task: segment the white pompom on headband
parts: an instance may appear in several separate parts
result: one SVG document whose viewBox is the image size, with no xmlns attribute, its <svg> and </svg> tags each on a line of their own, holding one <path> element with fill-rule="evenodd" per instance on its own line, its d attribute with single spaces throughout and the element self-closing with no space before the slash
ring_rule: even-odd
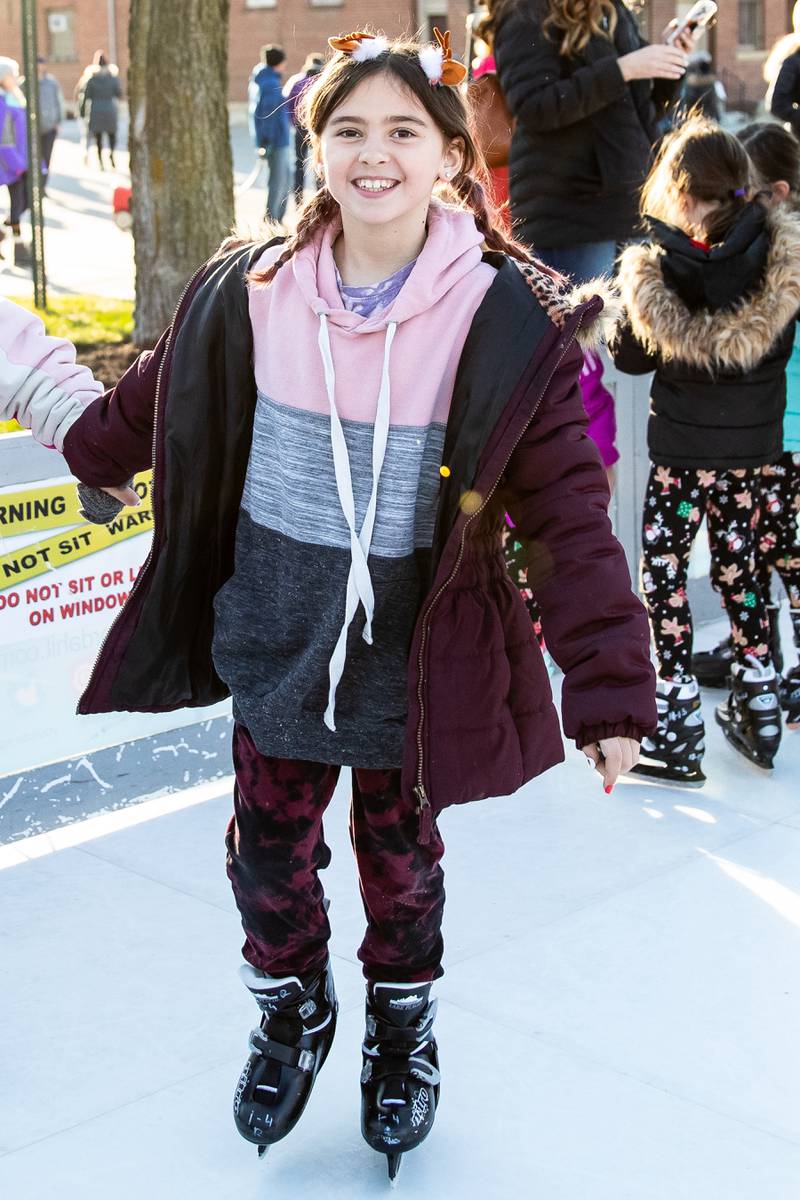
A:
<svg viewBox="0 0 800 1200">
<path fill-rule="evenodd" d="M 357 49 L 351 53 L 352 58 L 358 62 L 364 62 L 378 57 L 389 49 L 389 44 L 388 39 L 384 36 L 379 35 L 373 38 L 365 38 L 359 42 Z"/>
<path fill-rule="evenodd" d="M 420 49 L 418 57 L 422 68 L 431 83 L 435 85 L 441 82 L 444 62 L 444 53 L 440 46 L 426 45 Z"/>
</svg>

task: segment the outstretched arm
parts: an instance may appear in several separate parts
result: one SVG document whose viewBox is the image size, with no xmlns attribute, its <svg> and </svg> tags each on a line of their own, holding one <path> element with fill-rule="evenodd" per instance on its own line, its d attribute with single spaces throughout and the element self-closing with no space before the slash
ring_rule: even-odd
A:
<svg viewBox="0 0 800 1200">
<path fill-rule="evenodd" d="M 77 364 L 75 348 L 68 340 L 47 336 L 43 322 L 38 317 L 9 300 L 0 297 L 0 420 L 15 420 L 24 428 L 30 429 L 35 439 L 46 446 L 61 451 L 66 434 L 87 407 L 103 393 L 102 384 L 94 378 L 90 370 Z"/>
</svg>

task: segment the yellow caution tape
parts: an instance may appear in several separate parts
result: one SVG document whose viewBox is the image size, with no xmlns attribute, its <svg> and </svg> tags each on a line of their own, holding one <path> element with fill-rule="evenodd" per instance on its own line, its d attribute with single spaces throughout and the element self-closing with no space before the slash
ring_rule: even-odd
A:
<svg viewBox="0 0 800 1200">
<path fill-rule="evenodd" d="M 76 483 L 70 483 L 39 486 L 14 492 L 0 493 L 0 538 L 17 536 L 26 533 L 83 524 L 84 518 L 80 515 Z M 140 508 L 122 510 L 123 514 L 151 512 L 152 506 L 151 470 L 135 476 L 134 486 L 141 500 Z"/>
<path fill-rule="evenodd" d="M 46 540 L 37 542 L 0 557 L 0 591 L 16 586 L 42 574 L 55 571 L 61 567 L 132 537 L 152 529 L 152 511 L 126 507 L 116 520 L 105 526 L 87 524 Z"/>
</svg>

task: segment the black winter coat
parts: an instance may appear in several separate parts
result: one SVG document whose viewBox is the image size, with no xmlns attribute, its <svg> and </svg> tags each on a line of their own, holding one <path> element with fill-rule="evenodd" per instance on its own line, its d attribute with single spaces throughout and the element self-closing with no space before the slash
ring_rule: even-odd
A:
<svg viewBox="0 0 800 1200">
<path fill-rule="evenodd" d="M 561 56 L 553 33 L 545 35 L 541 29 L 548 9 L 545 0 L 523 0 L 501 23 L 495 34 L 494 51 L 500 82 L 516 121 L 510 156 L 510 200 L 516 235 L 531 246 L 558 248 L 598 241 L 628 241 L 638 226 L 638 192 L 651 164 L 652 147 L 658 135 L 657 123 L 674 97 L 677 86 L 669 80 L 625 82 L 616 59 L 645 45 L 634 19 L 622 0 L 615 0 L 619 18 L 613 41 L 601 36 L 591 38 L 581 56 L 571 60 Z"/>
<path fill-rule="evenodd" d="M 772 115 L 790 124 L 796 134 L 800 133 L 800 63 L 800 51 L 796 51 L 785 59 L 780 69 L 773 91 L 770 107 Z"/>
<path fill-rule="evenodd" d="M 723 243 L 705 251 L 681 231 L 656 221 L 649 222 L 653 241 L 628 247 L 622 255 L 618 279 L 628 320 L 612 349 L 616 366 L 627 374 L 654 372 L 647 440 L 652 462 L 676 468 L 723 470 L 760 467 L 776 460 L 782 453 L 782 428 L 786 397 L 785 369 L 793 347 L 796 320 L 800 307 L 800 216 L 778 210 L 768 215 L 758 203 L 749 204 Z"/>
</svg>

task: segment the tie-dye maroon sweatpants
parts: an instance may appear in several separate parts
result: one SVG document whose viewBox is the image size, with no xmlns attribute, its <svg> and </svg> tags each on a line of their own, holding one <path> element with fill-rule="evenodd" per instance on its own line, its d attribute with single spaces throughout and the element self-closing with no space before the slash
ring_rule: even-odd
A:
<svg viewBox="0 0 800 1200">
<path fill-rule="evenodd" d="M 244 725 L 234 725 L 233 754 L 235 771 L 234 814 L 226 833 L 227 869 L 246 936 L 242 954 L 254 966 L 274 976 L 312 972 L 326 964 L 330 930 L 319 872 L 332 858 L 324 839 L 323 816 L 333 794 L 341 768 L 333 765 L 265 757 L 259 753 Z M 444 848 L 435 824 L 429 846 L 417 843 L 418 817 L 414 806 L 401 798 L 399 770 L 354 769 L 350 830 L 368 928 L 358 954 L 368 981 L 421 982 L 440 977 L 442 950 L 441 924 L 444 901 L 443 873 L 439 864 Z"/>
</svg>

